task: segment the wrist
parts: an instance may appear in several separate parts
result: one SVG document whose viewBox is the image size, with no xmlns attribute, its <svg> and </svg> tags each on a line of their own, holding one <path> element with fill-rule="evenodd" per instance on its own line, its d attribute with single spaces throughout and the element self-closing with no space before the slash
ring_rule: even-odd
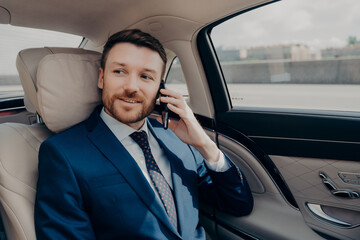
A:
<svg viewBox="0 0 360 240">
<path fill-rule="evenodd" d="M 213 163 L 218 161 L 221 153 L 216 144 L 208 138 L 208 141 L 201 145 L 195 146 L 196 149 L 200 152 L 204 159 L 205 159 L 209 162 Z"/>
</svg>

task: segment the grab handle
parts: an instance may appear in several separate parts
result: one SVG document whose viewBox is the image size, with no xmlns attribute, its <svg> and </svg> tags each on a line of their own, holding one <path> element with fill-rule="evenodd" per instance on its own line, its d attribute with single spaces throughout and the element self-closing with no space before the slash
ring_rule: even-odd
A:
<svg viewBox="0 0 360 240">
<path fill-rule="evenodd" d="M 352 225 L 352 224 L 339 220 L 328 215 L 324 212 L 320 204 L 307 203 L 307 206 L 310 211 L 316 216 L 321 219 L 333 224 L 343 227 L 351 227 Z"/>
</svg>

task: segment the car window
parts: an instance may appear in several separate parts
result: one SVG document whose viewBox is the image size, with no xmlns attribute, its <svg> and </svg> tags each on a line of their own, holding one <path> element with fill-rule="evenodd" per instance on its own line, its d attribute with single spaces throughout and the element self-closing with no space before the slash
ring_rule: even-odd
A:
<svg viewBox="0 0 360 240">
<path fill-rule="evenodd" d="M 251 107 L 330 110 L 360 111 L 360 30 L 359 26 L 360 22 L 360 1 L 354 0 L 335 1 L 319 0 L 289 0 L 276 2 L 244 13 L 218 25 L 212 29 L 211 38 L 221 66 L 233 107 Z"/>
<path fill-rule="evenodd" d="M 35 29 L 11 26 L 11 25 L 0 24 L 0 33 L 1 31 L 0 45 L 0 99 L 22 96 L 23 92 L 16 67 L 16 59 L 18 52 L 24 49 L 48 46 L 55 47 L 78 47 L 82 41 L 82 37 L 58 32 Z"/>
<path fill-rule="evenodd" d="M 185 99 L 188 99 L 189 96 L 187 87 L 185 79 L 181 65 L 179 59 L 175 57 L 169 70 L 166 79 L 166 87 L 170 89 L 178 92 L 182 94 Z"/>
</svg>

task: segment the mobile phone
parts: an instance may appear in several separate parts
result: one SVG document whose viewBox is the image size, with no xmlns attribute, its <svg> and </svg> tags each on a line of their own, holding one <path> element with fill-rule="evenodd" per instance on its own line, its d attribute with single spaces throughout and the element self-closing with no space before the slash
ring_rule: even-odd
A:
<svg viewBox="0 0 360 240">
<path fill-rule="evenodd" d="M 168 128 L 169 115 L 169 111 L 167 105 L 167 103 L 163 103 L 160 101 L 161 112 L 163 125 L 163 128 L 166 129 Z M 164 80 L 161 80 L 159 91 L 160 96 L 166 96 L 160 93 L 160 89 L 165 89 L 165 84 Z"/>
</svg>

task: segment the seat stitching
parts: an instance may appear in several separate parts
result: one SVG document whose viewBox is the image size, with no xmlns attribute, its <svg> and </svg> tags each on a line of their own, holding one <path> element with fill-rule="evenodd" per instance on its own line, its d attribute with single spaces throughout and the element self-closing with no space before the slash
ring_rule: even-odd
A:
<svg viewBox="0 0 360 240">
<path fill-rule="evenodd" d="M 7 207 L 7 209 L 9 209 L 17 221 L 18 225 L 19 225 L 22 232 L 26 239 L 28 239 L 28 238 L 22 225 L 21 222 L 18 217 L 14 212 L 4 200 L 1 200 L 1 203 L 2 205 Z"/>
<path fill-rule="evenodd" d="M 22 184 L 26 187 L 30 189 L 29 190 L 36 192 L 36 189 L 32 187 L 28 184 L 20 180 L 20 179 L 13 175 L 8 171 L 7 170 L 4 166 L 2 161 L 1 160 L 0 158 L 0 164 L 2 168 L 8 175 L 14 177 L 16 181 L 17 181 Z M 0 186 L 2 186 L 7 189 L 9 188 L 5 187 L 2 181 L 0 181 Z"/>
<path fill-rule="evenodd" d="M 27 143 L 31 146 L 37 151 L 39 150 L 40 144 L 36 144 L 32 141 L 30 140 L 35 140 L 38 142 L 36 143 L 41 143 L 42 141 L 36 137 L 35 136 L 33 133 L 23 126 L 21 126 L 22 128 L 22 130 L 24 130 L 28 133 L 29 133 L 28 135 L 23 133 L 23 132 L 19 130 L 19 127 L 14 127 L 13 125 L 7 124 L 5 125 L 14 130 L 25 139 Z M 17 126 L 19 126 L 18 124 Z M 30 134 L 30 138 L 29 136 Z"/>
</svg>

